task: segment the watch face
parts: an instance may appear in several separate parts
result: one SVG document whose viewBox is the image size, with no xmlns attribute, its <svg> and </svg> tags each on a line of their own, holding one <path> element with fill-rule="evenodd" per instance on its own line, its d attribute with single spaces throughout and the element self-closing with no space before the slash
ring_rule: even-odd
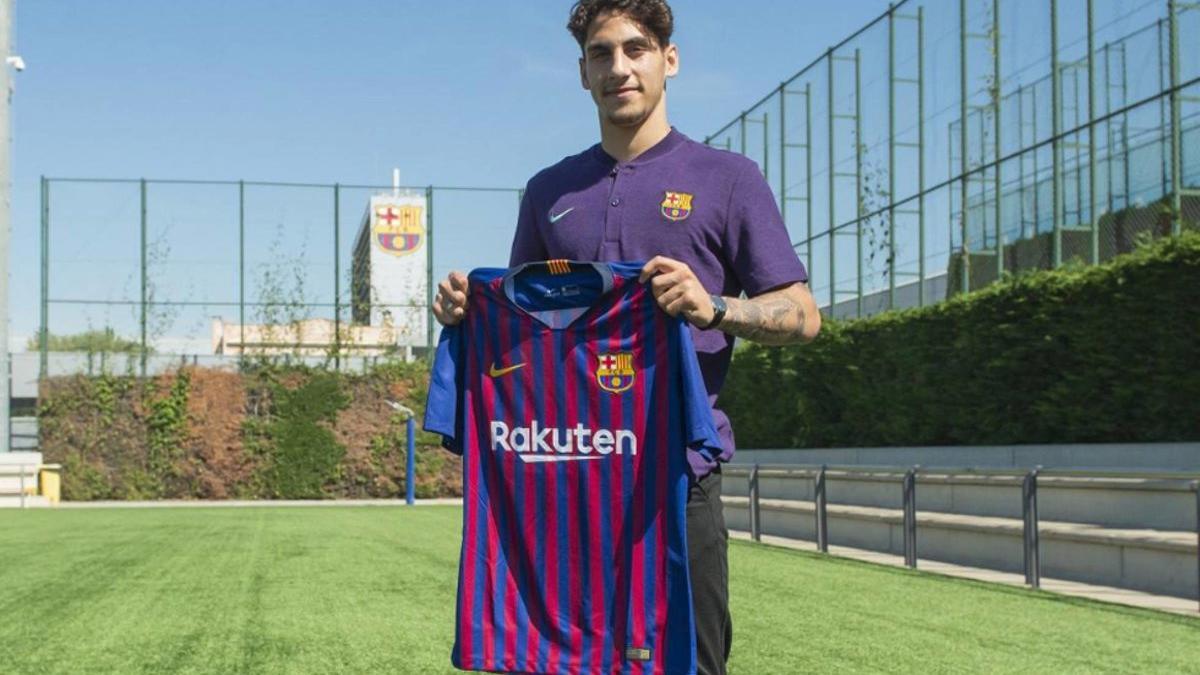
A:
<svg viewBox="0 0 1200 675">
<path fill-rule="evenodd" d="M 712 295 L 711 298 L 714 309 L 714 315 L 711 321 L 706 327 L 706 329 L 711 329 L 716 327 L 723 319 L 727 308 L 723 297 L 716 295 Z"/>
</svg>

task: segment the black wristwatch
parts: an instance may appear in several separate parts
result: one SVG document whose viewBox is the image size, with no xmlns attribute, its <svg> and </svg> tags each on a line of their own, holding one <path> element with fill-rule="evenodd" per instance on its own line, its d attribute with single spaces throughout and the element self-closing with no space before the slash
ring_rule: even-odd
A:
<svg viewBox="0 0 1200 675">
<path fill-rule="evenodd" d="M 714 309 L 714 315 L 712 319 L 703 329 L 708 330 L 716 328 L 722 321 L 725 316 L 727 309 L 726 303 L 722 296 L 715 295 L 710 296 Z"/>
</svg>

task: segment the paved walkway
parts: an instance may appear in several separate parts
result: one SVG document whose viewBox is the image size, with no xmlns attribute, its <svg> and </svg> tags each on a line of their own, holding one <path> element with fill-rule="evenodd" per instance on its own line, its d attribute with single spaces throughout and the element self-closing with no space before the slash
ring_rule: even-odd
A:
<svg viewBox="0 0 1200 675">
<path fill-rule="evenodd" d="M 210 507 L 218 508 L 231 507 L 349 507 L 382 506 L 387 507 L 406 506 L 404 499 L 331 499 L 329 500 L 166 500 L 144 501 L 111 501 L 61 502 L 57 508 L 70 509 L 111 508 L 187 508 Z M 462 505 L 462 498 L 440 498 L 436 499 L 417 499 L 414 506 L 438 505 Z"/>
<path fill-rule="evenodd" d="M 1200 605 L 1197 601 L 1170 596 L 1155 595 L 1138 591 L 1048 578 L 1042 576 L 1041 589 L 1045 591 L 1148 609 L 1158 610 L 1196 617 L 1200 615 Z M 1025 587 L 1024 575 L 927 560 L 918 560 L 918 567 L 920 571 L 1001 584 Z M 830 545 L 829 554 L 877 564 L 904 568 L 904 556 L 847 547 Z M 817 548 L 815 542 L 791 539 L 763 534 L 761 541 L 765 544 L 815 552 Z M 730 530 L 730 537 L 741 540 L 751 540 L 750 533 Z"/>
</svg>

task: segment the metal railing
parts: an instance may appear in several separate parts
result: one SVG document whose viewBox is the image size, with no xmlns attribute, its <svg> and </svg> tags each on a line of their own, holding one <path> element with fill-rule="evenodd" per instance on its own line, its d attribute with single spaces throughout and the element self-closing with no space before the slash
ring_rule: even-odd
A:
<svg viewBox="0 0 1200 675">
<path fill-rule="evenodd" d="M 1186 482 L 1186 490 L 1193 492 L 1196 499 L 1197 579 L 1200 590 L 1200 477 L 1194 472 L 1157 471 L 1110 469 L 1085 470 L 1081 469 L 1046 469 L 1039 465 L 1032 468 L 945 467 L 848 465 L 745 464 L 732 463 L 722 467 L 722 474 L 729 476 L 746 476 L 748 484 L 748 503 L 751 539 L 762 542 L 760 478 L 810 479 L 813 483 L 815 532 L 818 551 L 828 553 L 829 540 L 827 520 L 828 504 L 826 486 L 828 478 L 887 480 L 900 479 L 903 515 L 903 545 L 905 565 L 914 570 L 918 565 L 916 489 L 919 475 L 940 477 L 942 483 L 956 484 L 955 477 L 976 476 L 1012 477 L 1012 484 L 1021 486 L 1022 521 L 1025 583 L 1032 588 L 1041 588 L 1041 565 L 1038 508 L 1038 482 L 1041 477 L 1150 479 Z"/>
<path fill-rule="evenodd" d="M 30 475 L 27 470 L 32 466 L 36 469 L 39 465 L 20 464 L 0 465 L 0 475 L 11 475 L 10 471 L 4 470 L 10 467 L 16 467 L 18 474 L 18 493 L 19 507 L 23 509 L 27 507 L 27 477 Z M 36 474 L 34 474 L 36 481 Z"/>
</svg>

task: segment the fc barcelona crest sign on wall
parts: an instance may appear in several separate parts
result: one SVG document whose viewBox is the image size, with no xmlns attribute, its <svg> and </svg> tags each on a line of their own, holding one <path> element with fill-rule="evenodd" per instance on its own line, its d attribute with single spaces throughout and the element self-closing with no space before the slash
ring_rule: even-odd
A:
<svg viewBox="0 0 1200 675">
<path fill-rule="evenodd" d="M 424 216 L 424 207 L 417 205 L 390 204 L 384 203 L 375 205 L 372 213 L 374 238 L 381 249 L 396 256 L 404 256 L 420 249 L 425 239 Z"/>
<path fill-rule="evenodd" d="M 599 353 L 598 358 L 598 367 L 596 371 L 596 376 L 599 386 L 606 391 L 613 393 L 621 393 L 631 388 L 634 382 L 635 371 L 632 364 L 633 353 L 625 352 Z"/>
</svg>

